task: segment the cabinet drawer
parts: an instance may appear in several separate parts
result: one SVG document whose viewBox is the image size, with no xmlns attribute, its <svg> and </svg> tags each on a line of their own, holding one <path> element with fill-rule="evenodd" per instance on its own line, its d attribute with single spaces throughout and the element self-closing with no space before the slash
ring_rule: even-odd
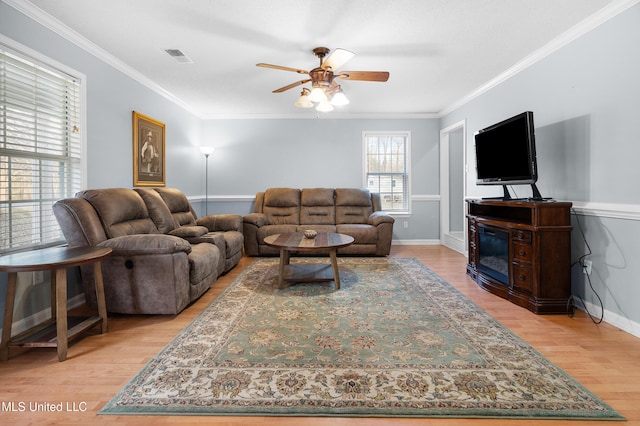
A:
<svg viewBox="0 0 640 426">
<path fill-rule="evenodd" d="M 512 240 L 515 241 L 524 243 L 528 243 L 530 244 L 532 240 L 532 235 L 531 231 L 518 230 L 514 230 L 513 232 L 512 230 Z"/>
<path fill-rule="evenodd" d="M 512 265 L 513 271 L 512 286 L 520 291 L 524 291 L 528 293 L 532 293 L 533 287 L 533 270 L 530 268 L 520 266 L 516 264 Z"/>
<path fill-rule="evenodd" d="M 533 246 L 526 244 L 514 243 L 512 246 L 512 258 L 515 260 L 530 262 L 532 261 L 532 255 L 531 251 Z"/>
</svg>

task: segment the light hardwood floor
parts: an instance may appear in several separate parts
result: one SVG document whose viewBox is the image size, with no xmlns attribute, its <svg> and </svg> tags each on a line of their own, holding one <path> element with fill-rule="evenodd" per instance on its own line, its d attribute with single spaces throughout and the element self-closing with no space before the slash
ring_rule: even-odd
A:
<svg viewBox="0 0 640 426">
<path fill-rule="evenodd" d="M 246 425 L 297 425 L 303 423 L 307 426 L 364 425 L 545 425 L 606 425 L 614 422 L 504 420 L 490 419 L 446 419 L 251 417 L 106 416 L 96 414 L 135 374 L 200 312 L 251 262 L 252 258 L 243 258 L 238 266 L 227 275 L 220 278 L 204 296 L 178 316 L 130 316 L 114 315 L 109 317 L 109 332 L 103 335 L 91 334 L 70 345 L 67 361 L 59 363 L 54 349 L 11 350 L 9 361 L 0 364 L 0 424 L 63 424 L 67 425 L 106 424 L 112 425 L 183 424 Z M 393 246 L 393 257 L 416 257 L 482 308 L 626 417 L 629 424 L 640 424 L 640 339 L 607 324 L 596 325 L 580 310 L 573 319 L 563 315 L 535 315 L 480 289 L 465 273 L 466 260 L 463 255 L 441 246 Z M 34 403 L 56 406 L 62 402 L 65 412 L 30 412 Z"/>
</svg>

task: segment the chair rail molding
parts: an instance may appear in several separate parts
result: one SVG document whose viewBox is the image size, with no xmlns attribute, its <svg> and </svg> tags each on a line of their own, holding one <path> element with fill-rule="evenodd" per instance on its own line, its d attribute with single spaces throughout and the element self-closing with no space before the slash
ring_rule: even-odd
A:
<svg viewBox="0 0 640 426">
<path fill-rule="evenodd" d="M 573 201 L 573 209 L 576 214 L 587 216 L 603 217 L 607 218 L 631 220 L 640 221 L 640 205 L 636 204 L 601 203 L 597 202 L 591 202 Z"/>
</svg>

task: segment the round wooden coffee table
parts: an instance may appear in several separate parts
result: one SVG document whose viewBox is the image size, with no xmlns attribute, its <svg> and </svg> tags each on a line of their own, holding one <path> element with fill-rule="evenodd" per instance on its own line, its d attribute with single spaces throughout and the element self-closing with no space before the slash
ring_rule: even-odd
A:
<svg viewBox="0 0 640 426">
<path fill-rule="evenodd" d="M 263 238 L 266 245 L 280 249 L 279 280 L 279 287 L 283 289 L 285 282 L 318 281 L 335 281 L 336 290 L 340 288 L 340 282 L 337 261 L 337 249 L 348 246 L 354 242 L 353 237 L 347 235 L 336 233 L 318 232 L 315 238 L 306 238 L 302 232 L 276 234 Z M 332 264 L 290 264 L 290 252 L 321 252 L 328 250 Z"/>
</svg>

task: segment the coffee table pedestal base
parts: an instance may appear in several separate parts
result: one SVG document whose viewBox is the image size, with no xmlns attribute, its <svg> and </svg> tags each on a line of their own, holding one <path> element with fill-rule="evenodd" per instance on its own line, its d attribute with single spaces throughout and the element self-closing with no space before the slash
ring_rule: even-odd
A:
<svg viewBox="0 0 640 426">
<path fill-rule="evenodd" d="M 280 253 L 279 282 L 279 288 L 285 288 L 288 282 L 307 282 L 330 281 L 334 281 L 336 286 L 336 290 L 340 290 L 340 281 L 337 260 L 336 250 L 330 250 L 331 264 L 290 264 L 290 251 L 282 249 Z"/>
</svg>

